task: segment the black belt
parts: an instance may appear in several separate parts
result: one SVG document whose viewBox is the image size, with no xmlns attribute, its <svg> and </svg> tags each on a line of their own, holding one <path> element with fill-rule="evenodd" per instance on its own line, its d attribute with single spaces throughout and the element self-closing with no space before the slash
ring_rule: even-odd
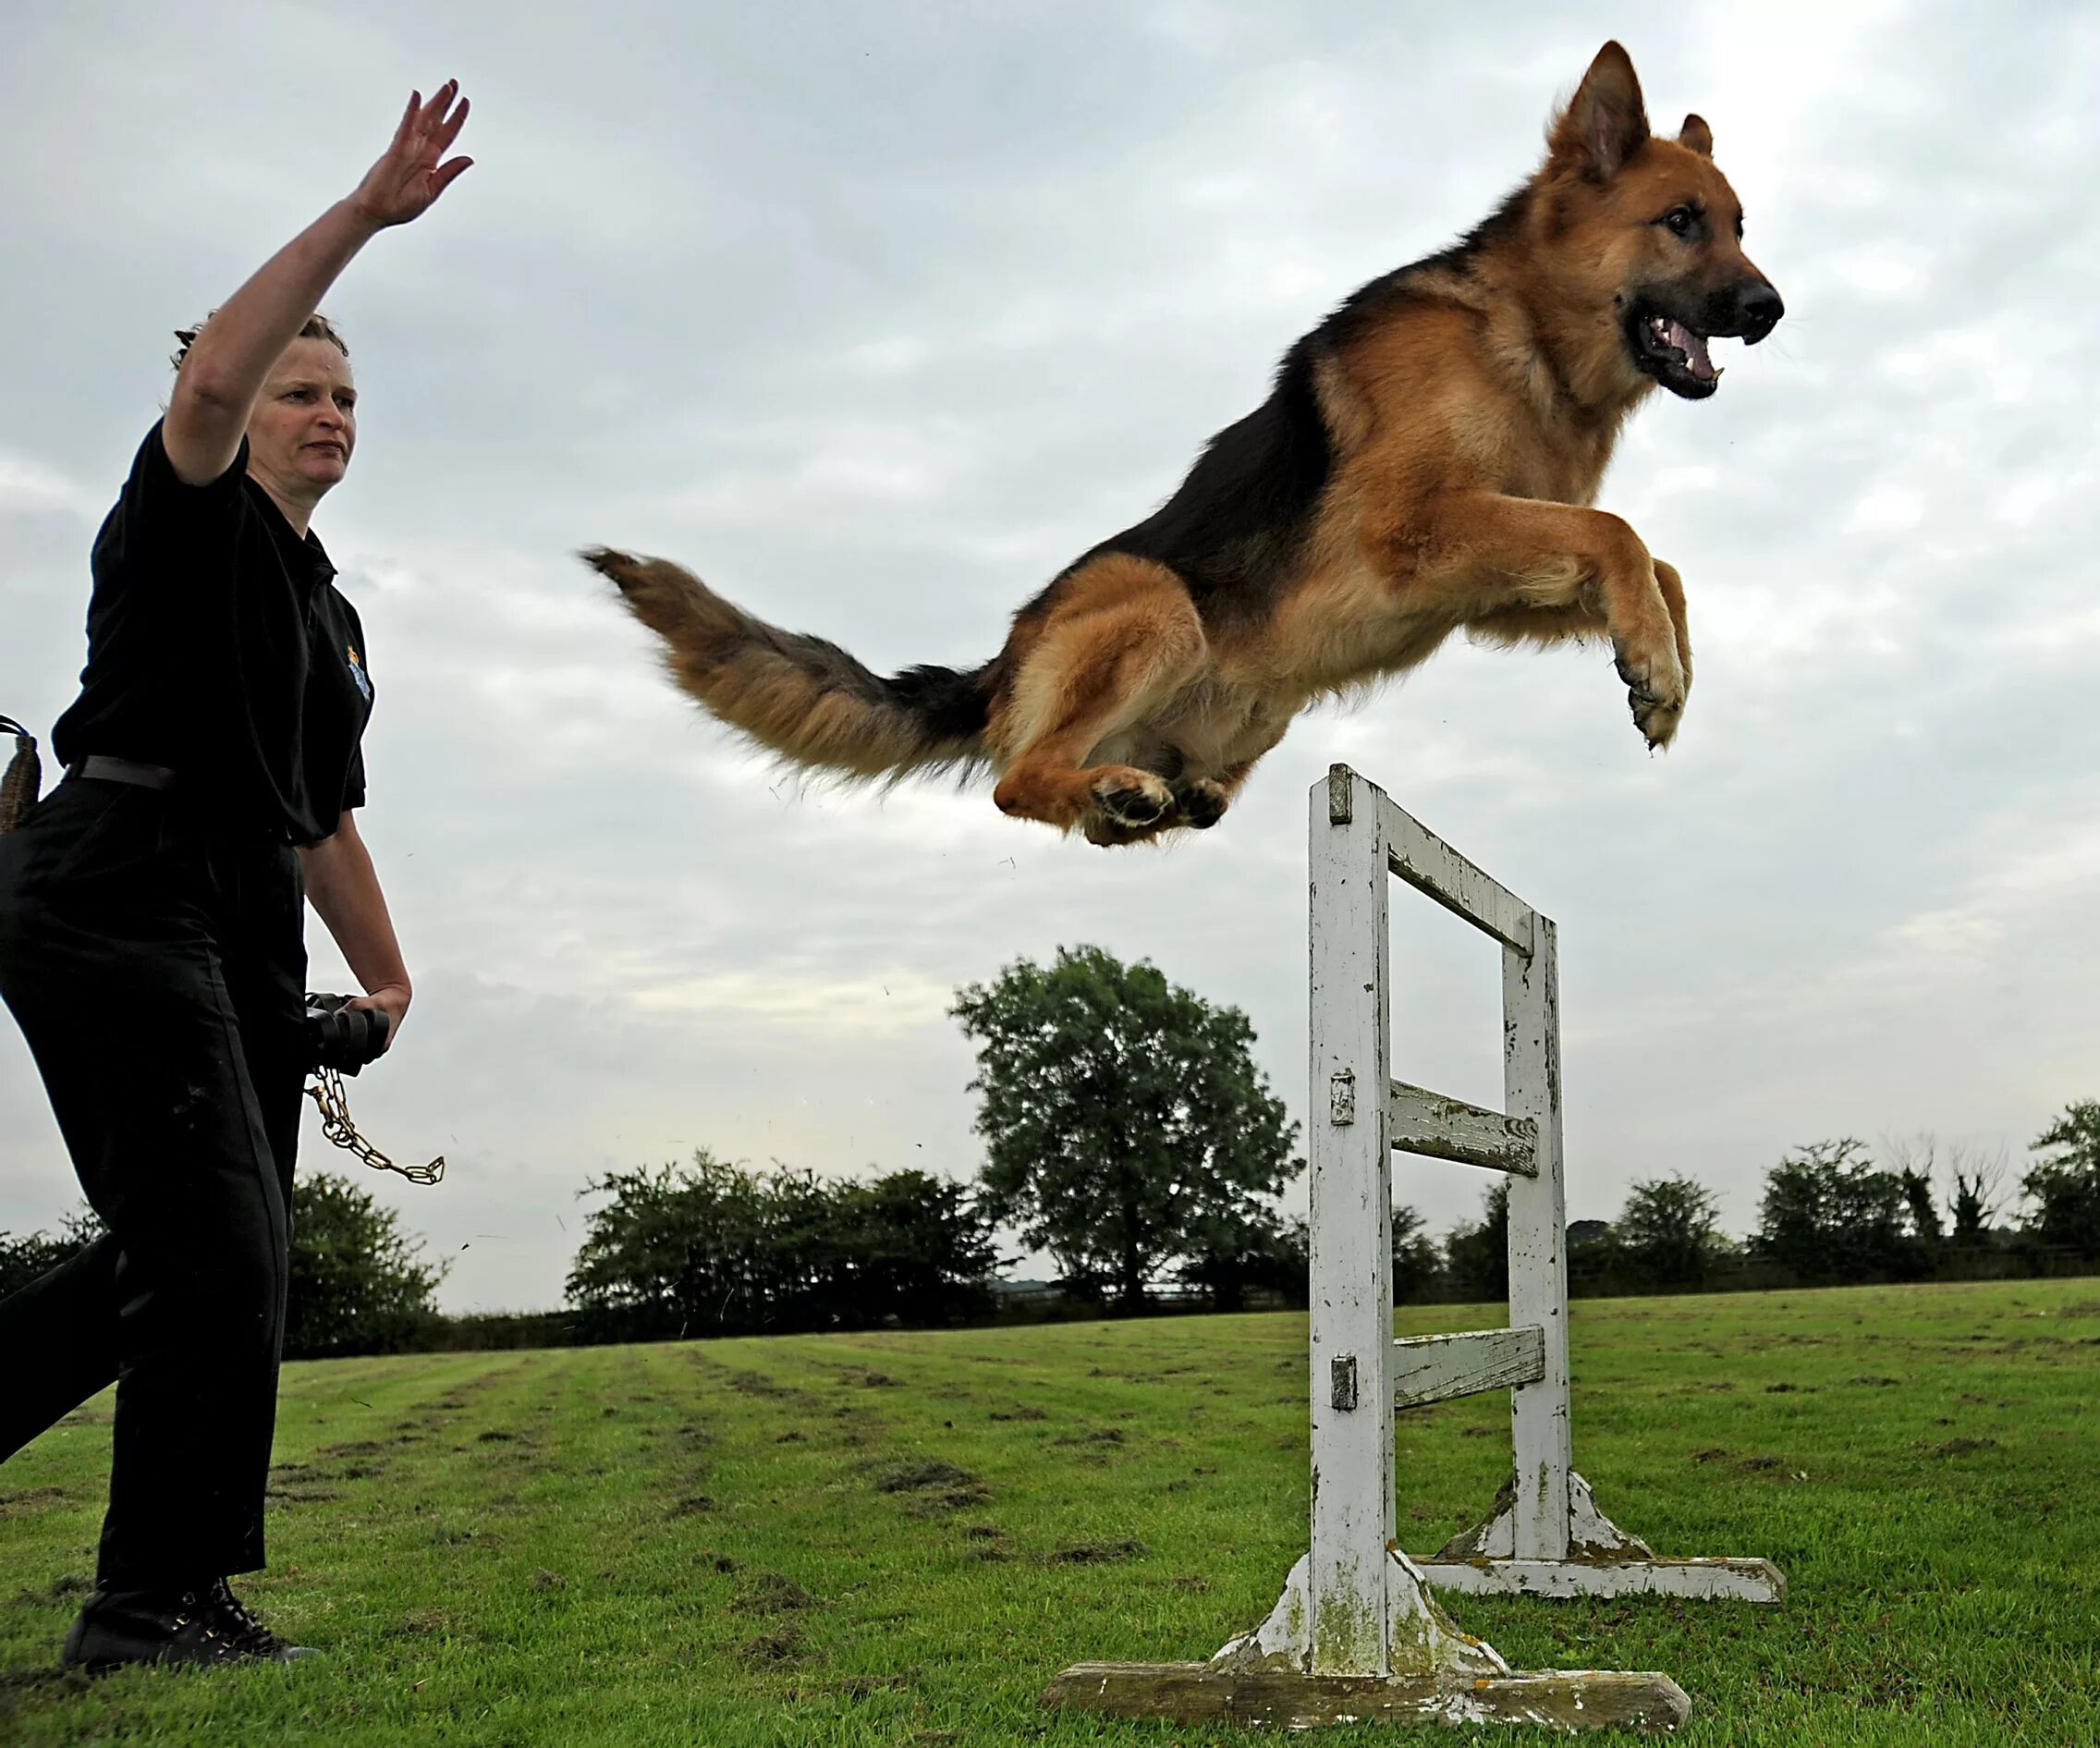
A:
<svg viewBox="0 0 2100 1748">
<path fill-rule="evenodd" d="M 137 762 L 109 755 L 91 754 L 76 761 L 68 767 L 67 774 L 71 777 L 120 783 L 162 791 L 172 789 L 177 784 L 177 772 L 167 767 Z"/>
</svg>

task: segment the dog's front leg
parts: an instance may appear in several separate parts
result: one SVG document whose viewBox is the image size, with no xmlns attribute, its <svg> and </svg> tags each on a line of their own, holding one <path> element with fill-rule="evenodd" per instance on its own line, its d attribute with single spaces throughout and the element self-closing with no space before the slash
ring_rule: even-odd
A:
<svg viewBox="0 0 2100 1748">
<path fill-rule="evenodd" d="M 1627 683 L 1634 720 L 1651 747 L 1666 746 L 1676 731 L 1690 683 L 1689 640 L 1683 633 L 1682 585 L 1674 568 L 1655 562 L 1628 522 L 1606 511 L 1483 491 L 1437 493 L 1415 507 L 1415 527 L 1395 530 L 1386 538 L 1408 589 L 1465 623 L 1515 609 L 1587 608 L 1600 614 L 1612 640 L 1619 675 Z"/>
<path fill-rule="evenodd" d="M 1692 674 L 1692 655 L 1689 632 L 1686 600 L 1680 576 L 1674 567 L 1659 559 L 1654 559 L 1654 566 L 1659 588 L 1672 618 L 1678 651 L 1688 691 Z"/>
</svg>

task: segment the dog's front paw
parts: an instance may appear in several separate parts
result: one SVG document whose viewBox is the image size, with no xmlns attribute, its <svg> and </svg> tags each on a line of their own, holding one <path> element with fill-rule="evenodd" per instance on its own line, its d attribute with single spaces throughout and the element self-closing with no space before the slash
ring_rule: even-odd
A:
<svg viewBox="0 0 2100 1748">
<path fill-rule="evenodd" d="M 1614 638 L 1615 665 L 1619 677 L 1626 684 L 1633 720 L 1651 750 L 1667 746 L 1676 732 L 1685 706 L 1690 677 L 1677 651 L 1674 627 L 1664 626 L 1658 636 L 1639 641 Z"/>
<path fill-rule="evenodd" d="M 1109 766 L 1093 783 L 1090 790 L 1097 813 L 1112 825 L 1135 830 L 1151 828 L 1163 823 L 1175 807 L 1174 792 L 1163 779 L 1133 767 Z"/>
</svg>

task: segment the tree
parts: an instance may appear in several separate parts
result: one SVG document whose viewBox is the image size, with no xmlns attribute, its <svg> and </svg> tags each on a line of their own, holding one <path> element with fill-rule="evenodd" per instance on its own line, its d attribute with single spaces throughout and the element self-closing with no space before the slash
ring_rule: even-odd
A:
<svg viewBox="0 0 2100 1748">
<path fill-rule="evenodd" d="M 1286 1224 L 1275 1211 L 1256 1202 L 1241 1211 L 1200 1211 L 1190 1227 L 1186 1255 L 1176 1272 L 1179 1280 L 1203 1291 L 1212 1308 L 1221 1311 L 1241 1311 L 1251 1291 L 1273 1292 L 1293 1306 L 1303 1306 L 1309 1300 L 1309 1232 L 1302 1219 Z"/>
<path fill-rule="evenodd" d="M 1469 1301 L 1496 1302 L 1508 1297 L 1508 1183 L 1498 1178 L 1484 1193 L 1481 1221 L 1473 1224 L 1460 1223 L 1447 1235 L 1444 1249 L 1447 1274 L 1453 1289 Z"/>
<path fill-rule="evenodd" d="M 284 1351 L 288 1360 L 399 1351 L 414 1344 L 438 1318 L 432 1296 L 445 1270 L 421 1262 L 421 1243 L 400 1231 L 397 1213 L 380 1207 L 371 1195 L 341 1177 L 323 1173 L 295 1179 Z M 84 1207 L 63 1219 L 56 1238 L 35 1232 L 17 1240 L 0 1232 L 0 1298 L 20 1289 L 104 1233 L 100 1218 Z"/>
<path fill-rule="evenodd" d="M 1401 1204 L 1392 1209 L 1391 1221 L 1392 1290 L 1396 1304 L 1429 1298 L 1442 1280 L 1444 1262 L 1435 1240 L 1427 1232 L 1425 1220 L 1417 1208 Z"/>
<path fill-rule="evenodd" d="M 846 1182 L 836 1187 L 832 1214 L 837 1243 L 846 1264 L 838 1284 L 870 1326 L 893 1320 L 909 1326 L 938 1326 L 991 1310 L 993 1300 L 990 1280 L 999 1262 L 988 1218 L 976 1208 L 967 1186 L 939 1180 L 919 1170 L 903 1170 L 866 1182 Z"/>
<path fill-rule="evenodd" d="M 1972 1156 L 1959 1144 L 1950 1150 L 1949 1170 L 1955 1190 L 1950 1201 L 1953 1244 L 1959 1248 L 1975 1249 L 1989 1242 L 1991 1223 L 1998 1211 L 1998 1204 L 2008 1166 L 2004 1151 Z"/>
<path fill-rule="evenodd" d="M 1667 1177 L 1634 1181 L 1615 1227 L 1621 1259 L 1633 1277 L 1646 1284 L 1691 1288 L 1703 1287 L 1714 1263 L 1731 1248 L 1719 1228 L 1719 1207 L 1713 1191 L 1680 1172 Z"/>
<path fill-rule="evenodd" d="M 648 1339 L 755 1326 L 760 1308 L 751 1276 L 759 1258 L 759 1186 L 751 1175 L 700 1148 L 688 1166 L 609 1173 L 586 1184 L 581 1193 L 608 1199 L 587 1215 L 587 1229 L 566 1282 L 568 1299 L 604 1332 Z"/>
<path fill-rule="evenodd" d="M 947 1324 L 991 1308 L 990 1277 L 997 1261 L 987 1218 L 966 1189 L 913 1170 L 866 1180 L 822 1180 L 810 1172 L 779 1168 L 762 1176 L 702 1149 L 687 1166 L 612 1173 L 587 1185 L 583 1193 L 606 1198 L 592 1211 L 566 1285 L 570 1302 L 601 1335 L 644 1339 L 734 1333 L 866 1327 L 894 1322 L 922 1326 Z"/>
<path fill-rule="evenodd" d="M 976 1128 L 988 1152 L 980 1178 L 986 1210 L 1054 1257 L 1068 1290 L 1094 1297 L 1109 1287 L 1126 1310 L 1142 1306 L 1147 1286 L 1173 1259 L 1199 1254 L 1205 1236 L 1242 1229 L 1300 1167 L 1290 1153 L 1295 1129 L 1250 1058 L 1253 1030 L 1239 1009 L 1213 1006 L 1170 983 L 1149 962 L 1128 966 L 1099 947 L 1060 948 L 1049 968 L 1019 960 L 989 984 L 962 988 L 951 1011 L 978 1049 L 978 1071 L 969 1086 L 981 1096 Z"/>
<path fill-rule="evenodd" d="M 1884 1138 L 1883 1149 L 1892 1164 L 1907 1206 L 1912 1233 L 1925 1253 L 1935 1253 L 1945 1241 L 1946 1231 L 1933 1191 L 1938 1151 L 1937 1137 L 1928 1132 L 1909 1141 Z"/>
<path fill-rule="evenodd" d="M 1854 1137 L 1798 1147 L 1767 1174 L 1756 1245 L 1760 1252 L 1808 1280 L 1848 1280 L 1886 1277 L 1911 1277 L 1924 1271 L 1928 1260 L 1914 1229 L 1901 1178 L 1876 1167 Z"/>
<path fill-rule="evenodd" d="M 285 1347 L 287 1358 L 318 1358 L 398 1351 L 409 1346 L 438 1317 L 432 1296 L 445 1271 L 421 1261 L 421 1242 L 402 1233 L 397 1211 L 381 1207 L 371 1194 L 338 1175 L 321 1173 L 295 1179 Z"/>
<path fill-rule="evenodd" d="M 2022 1187 L 2037 1205 L 2024 1224 L 2028 1233 L 2045 1245 L 2063 1246 L 2089 1258 L 2100 1255 L 2100 1100 L 2073 1101 L 2031 1145 L 2031 1151 L 2055 1150 L 2025 1174 Z"/>
</svg>

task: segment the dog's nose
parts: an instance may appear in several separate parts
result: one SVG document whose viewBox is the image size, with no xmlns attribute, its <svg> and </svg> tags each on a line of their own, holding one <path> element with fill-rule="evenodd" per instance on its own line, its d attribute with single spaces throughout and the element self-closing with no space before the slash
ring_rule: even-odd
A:
<svg viewBox="0 0 2100 1748">
<path fill-rule="evenodd" d="M 1745 287 L 1739 294 L 1739 310 L 1745 344 L 1753 345 L 1768 335 L 1784 314 L 1784 302 L 1770 282 L 1757 280 Z"/>
</svg>

